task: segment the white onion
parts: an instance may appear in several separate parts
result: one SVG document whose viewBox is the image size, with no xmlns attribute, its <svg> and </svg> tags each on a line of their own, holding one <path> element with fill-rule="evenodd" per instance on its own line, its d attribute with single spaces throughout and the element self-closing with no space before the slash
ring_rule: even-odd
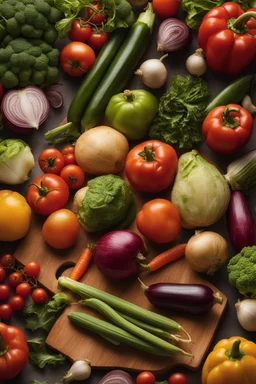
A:
<svg viewBox="0 0 256 384">
<path fill-rule="evenodd" d="M 186 61 L 186 67 L 189 73 L 193 74 L 191 75 L 201 76 L 206 72 L 207 68 L 206 59 L 205 61 L 204 55 L 204 51 L 200 48 L 196 50 L 195 53 L 189 56 Z"/>
<path fill-rule="evenodd" d="M 247 299 L 240 301 L 239 299 L 235 306 L 237 313 L 237 317 L 240 324 L 245 330 L 255 332 L 256 330 L 256 299 Z"/>
<path fill-rule="evenodd" d="M 140 68 L 135 71 L 135 75 L 136 75 L 141 79 L 144 84 L 150 88 L 155 89 L 159 88 L 163 86 L 167 80 L 168 73 L 166 68 L 164 64 L 162 62 L 163 59 L 168 56 L 167 54 L 158 59 L 151 59 L 147 60 L 141 64 Z"/>
</svg>

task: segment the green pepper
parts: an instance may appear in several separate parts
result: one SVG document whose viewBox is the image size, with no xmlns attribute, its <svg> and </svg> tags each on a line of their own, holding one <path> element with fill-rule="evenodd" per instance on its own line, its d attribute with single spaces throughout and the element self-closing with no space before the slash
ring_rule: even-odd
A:
<svg viewBox="0 0 256 384">
<path fill-rule="evenodd" d="M 144 138 L 148 133 L 150 125 L 158 110 L 158 101 L 156 97 L 148 91 L 142 89 L 140 90 L 126 90 L 122 93 L 117 94 L 111 97 L 105 112 L 105 115 L 109 125 L 122 133 L 130 140 L 138 140 Z"/>
</svg>

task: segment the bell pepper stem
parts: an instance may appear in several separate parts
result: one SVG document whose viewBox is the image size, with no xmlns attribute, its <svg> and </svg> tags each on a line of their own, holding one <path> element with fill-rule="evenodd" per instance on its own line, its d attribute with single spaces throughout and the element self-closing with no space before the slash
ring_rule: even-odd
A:
<svg viewBox="0 0 256 384">
<path fill-rule="evenodd" d="M 0 331 L 0 356 L 1 356 L 7 353 L 8 349 L 8 347 L 5 343 L 3 339 L 3 337 Z"/>
<path fill-rule="evenodd" d="M 240 109 L 232 107 L 226 107 L 222 114 L 223 120 L 223 125 L 230 128 L 235 128 L 241 124 L 235 119 L 235 118 L 230 115 L 231 112 L 235 112 L 239 113 L 240 111 Z"/>
<path fill-rule="evenodd" d="M 236 339 L 233 344 L 231 348 L 231 349 L 226 351 L 226 355 L 230 358 L 229 359 L 233 361 L 240 360 L 245 356 L 245 352 L 244 351 L 240 349 L 240 345 L 241 341 L 240 339 Z"/>
<path fill-rule="evenodd" d="M 248 31 L 248 27 L 246 25 L 250 18 L 255 18 L 256 20 L 256 12 L 250 11 L 251 12 L 246 12 L 241 15 L 237 18 L 231 18 L 230 21 L 229 19 L 227 24 L 230 29 L 234 32 L 240 34 L 242 34 Z"/>
</svg>

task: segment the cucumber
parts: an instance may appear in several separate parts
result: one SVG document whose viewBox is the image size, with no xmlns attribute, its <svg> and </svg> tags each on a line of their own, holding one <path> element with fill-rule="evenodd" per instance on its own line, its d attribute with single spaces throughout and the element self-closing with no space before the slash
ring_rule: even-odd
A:
<svg viewBox="0 0 256 384">
<path fill-rule="evenodd" d="M 214 108 L 221 105 L 226 105 L 231 103 L 236 104 L 240 102 L 249 91 L 249 94 L 251 90 L 255 83 L 256 79 L 256 75 L 246 75 L 239 78 L 231 83 L 221 91 L 210 101 L 205 110 L 206 114 L 210 112 Z"/>
<path fill-rule="evenodd" d="M 116 94 L 122 91 L 128 82 L 151 40 L 151 37 L 155 16 L 151 3 L 148 3 L 146 10 L 140 14 L 137 20 L 133 25 L 121 46 L 115 58 L 95 91 L 89 104 L 88 104 L 81 121 L 81 127 L 82 131 L 87 130 L 96 126 L 100 123 L 104 116 L 105 110 L 111 97 Z"/>
<path fill-rule="evenodd" d="M 67 118 L 68 122 L 72 122 L 75 127 L 80 128 L 80 125 L 83 114 L 87 104 L 90 100 L 94 92 L 107 70 L 117 53 L 128 31 L 124 28 L 115 31 L 108 41 L 101 50 L 97 57 L 96 61 L 91 69 L 85 77 L 80 87 L 77 91 L 70 105 L 68 112 Z"/>
</svg>

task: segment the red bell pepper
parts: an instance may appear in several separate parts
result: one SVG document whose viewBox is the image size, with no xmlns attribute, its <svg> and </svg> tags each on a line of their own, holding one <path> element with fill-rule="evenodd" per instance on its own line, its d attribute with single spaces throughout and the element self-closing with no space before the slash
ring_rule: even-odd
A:
<svg viewBox="0 0 256 384">
<path fill-rule="evenodd" d="M 13 326 L 9 326 L 5 324 L 0 322 L 0 383 L 4 380 L 8 380 L 15 377 L 24 367 L 28 360 L 28 348 L 24 334 L 20 328 Z"/>
<path fill-rule="evenodd" d="M 207 144 L 213 151 L 226 155 L 231 155 L 241 148 L 246 145 L 250 138 L 253 128 L 253 119 L 250 113 L 244 108 L 236 104 L 228 104 L 230 105 L 215 107 L 206 117 L 202 126 L 202 132 Z"/>
<path fill-rule="evenodd" d="M 200 26 L 198 34 L 198 41 L 199 45 L 205 52 L 208 67 L 213 71 L 230 75 L 237 75 L 248 66 L 256 54 L 256 12 L 244 12 L 240 5 L 232 2 L 227 2 L 220 6 L 213 9 L 206 14 Z"/>
</svg>

